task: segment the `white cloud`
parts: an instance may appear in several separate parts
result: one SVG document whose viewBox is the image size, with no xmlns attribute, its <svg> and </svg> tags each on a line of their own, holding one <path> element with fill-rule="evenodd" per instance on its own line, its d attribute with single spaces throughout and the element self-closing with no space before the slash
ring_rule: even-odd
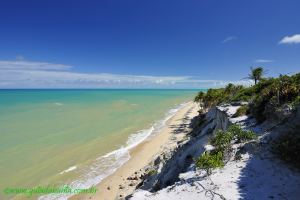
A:
<svg viewBox="0 0 300 200">
<path fill-rule="evenodd" d="M 222 41 L 222 43 L 226 43 L 231 41 L 234 40 L 238 39 L 239 38 L 235 36 L 231 36 L 226 38 Z"/>
<path fill-rule="evenodd" d="M 72 66 L 61 64 L 55 64 L 44 62 L 36 62 L 21 60 L 18 60 L 14 61 L 0 61 L 0 70 L 6 69 L 9 70 L 60 70 L 69 70 L 73 67 Z"/>
<path fill-rule="evenodd" d="M 260 63 L 269 63 L 274 62 L 274 60 L 264 59 L 258 59 L 253 62 Z"/>
<path fill-rule="evenodd" d="M 134 75 L 125 75 L 102 73 L 80 73 L 69 70 L 73 67 L 67 65 L 42 62 L 20 61 L 0 61 L 0 88 L 198 88 L 221 87 L 229 83 L 233 83 L 247 85 L 251 83 L 250 81 L 236 81 L 212 80 L 203 80 L 187 76 L 156 76 Z"/>
<path fill-rule="evenodd" d="M 300 34 L 296 34 L 291 36 L 285 36 L 281 41 L 280 39 L 279 44 L 295 44 L 300 43 Z"/>
</svg>

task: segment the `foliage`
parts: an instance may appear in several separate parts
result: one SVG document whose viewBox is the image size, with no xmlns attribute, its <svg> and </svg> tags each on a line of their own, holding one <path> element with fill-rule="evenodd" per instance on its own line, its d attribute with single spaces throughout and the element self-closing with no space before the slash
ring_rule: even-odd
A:
<svg viewBox="0 0 300 200">
<path fill-rule="evenodd" d="M 297 96 L 292 102 L 291 104 L 294 106 L 296 106 L 300 104 L 300 96 Z"/>
<path fill-rule="evenodd" d="M 222 102 L 223 98 L 223 93 L 224 89 L 220 88 L 222 89 L 209 89 L 204 97 L 204 107 L 208 107 L 209 108 L 217 105 Z"/>
<path fill-rule="evenodd" d="M 210 143 L 217 149 L 220 150 L 224 150 L 229 147 L 230 143 L 232 140 L 234 135 L 229 132 L 225 132 L 220 130 L 219 129 L 216 133 L 215 137 L 211 139 Z"/>
<path fill-rule="evenodd" d="M 279 78 L 273 78 L 262 81 L 255 85 L 254 88 L 253 100 L 249 106 L 251 112 L 258 122 L 262 122 L 268 118 L 268 113 L 272 113 L 278 108 L 287 103 L 292 103 L 290 104 L 296 105 L 295 103 L 299 97 L 300 91 L 300 75 L 299 73 L 292 76 L 280 75 Z"/>
<path fill-rule="evenodd" d="M 290 133 L 285 135 L 281 137 L 275 142 L 274 142 L 272 146 L 273 148 L 273 152 L 275 153 L 283 160 L 300 169 L 300 134 L 295 131 L 294 133 Z"/>
<path fill-rule="evenodd" d="M 245 88 L 241 85 L 235 85 L 231 83 L 229 83 L 224 89 L 224 94 L 223 94 L 226 101 L 228 102 L 233 100 L 233 96 L 234 98 L 237 94 L 239 92 Z"/>
<path fill-rule="evenodd" d="M 236 102 L 241 101 L 250 101 L 253 93 L 251 89 L 253 88 L 250 87 L 248 88 L 243 88 L 239 91 L 237 93 L 234 97 L 233 95 L 232 101 Z"/>
<path fill-rule="evenodd" d="M 291 76 L 285 75 L 281 75 L 277 78 L 263 78 L 264 70 L 262 67 L 251 69 L 249 77 L 255 81 L 255 85 L 249 87 L 245 87 L 237 85 L 229 84 L 224 88 L 214 89 L 210 89 L 206 92 L 199 92 L 194 100 L 200 104 L 204 111 L 219 104 L 237 101 L 247 101 L 249 102 L 248 106 L 241 106 L 236 112 L 235 117 L 248 113 L 255 117 L 258 122 L 262 122 L 272 116 L 275 111 L 279 110 L 287 104 L 295 107 L 300 105 L 300 72 Z M 230 147 L 231 141 L 235 139 L 239 143 L 254 139 L 258 136 L 253 132 L 244 130 L 238 125 L 232 125 L 225 131 L 218 131 L 211 140 L 211 144 L 215 146 L 215 150 L 209 153 L 205 153 L 196 160 L 196 166 L 199 168 L 206 169 L 208 173 L 214 168 L 223 166 L 224 164 L 223 160 L 225 153 Z M 300 135 L 290 134 L 277 141 L 273 146 L 274 151 L 283 159 L 300 168 Z"/>
<path fill-rule="evenodd" d="M 249 113 L 248 109 L 249 111 L 248 105 L 244 105 L 240 107 L 239 107 L 236 112 L 233 116 L 233 117 L 237 117 L 245 115 Z"/>
<path fill-rule="evenodd" d="M 151 169 L 148 173 L 149 177 L 150 176 L 157 174 L 157 170 L 153 169 Z"/>
<path fill-rule="evenodd" d="M 236 138 L 238 142 L 242 142 L 250 140 L 256 138 L 256 134 L 251 131 L 246 131 L 242 129 L 239 125 L 232 125 L 226 130 L 228 131 L 224 131 L 218 130 L 215 135 L 210 141 L 210 142 L 215 148 L 216 149 L 211 152 L 206 152 L 199 157 L 196 161 L 196 167 L 206 170 L 209 175 L 211 171 L 211 170 L 215 168 L 224 166 L 223 158 L 225 153 L 230 147 L 231 141 L 235 138 Z"/>
<path fill-rule="evenodd" d="M 208 109 L 215 106 L 219 105 L 219 104 L 224 102 L 228 102 L 232 101 L 233 97 L 235 97 L 239 91 L 243 89 L 244 87 L 240 85 L 234 85 L 230 83 L 225 88 L 213 89 L 208 89 L 206 93 L 200 91 L 194 99 L 194 101 L 199 103 L 201 107 L 205 108 L 203 109 Z"/>
<path fill-rule="evenodd" d="M 222 167 L 224 166 L 223 159 L 223 153 L 220 151 L 216 151 L 218 152 L 210 153 L 206 152 L 199 157 L 196 161 L 196 163 L 195 163 L 197 168 L 204 169 L 206 170 L 208 174 L 211 174 L 211 169 L 218 168 L 218 167 Z"/>
<path fill-rule="evenodd" d="M 234 137 L 235 138 L 236 138 L 238 143 L 243 142 L 245 142 L 256 138 L 257 137 L 255 133 L 251 131 L 247 130 L 243 130 L 239 125 L 234 125 L 236 124 L 232 125 L 228 128 L 227 132 L 230 132 Z"/>
<path fill-rule="evenodd" d="M 285 75 L 281 75 L 277 78 L 262 78 L 263 73 L 264 69 L 260 67 L 252 69 L 250 77 L 254 78 L 259 81 L 254 85 L 250 87 L 244 87 L 240 85 L 229 84 L 224 88 L 214 89 L 210 89 L 206 92 L 199 92 L 194 100 L 200 104 L 204 111 L 210 108 L 218 105 L 223 103 L 243 101 L 248 101 L 249 103 L 248 110 L 244 107 L 240 108 L 235 116 L 238 116 L 245 113 L 245 111 L 254 116 L 258 122 L 262 122 L 274 113 L 279 108 L 287 104 L 294 106 L 299 105 L 300 101 L 300 73 L 295 74 L 291 76 Z"/>
<path fill-rule="evenodd" d="M 196 102 L 200 102 L 204 99 L 205 93 L 206 92 L 201 91 L 199 92 L 198 93 L 195 97 L 194 100 Z"/>
</svg>

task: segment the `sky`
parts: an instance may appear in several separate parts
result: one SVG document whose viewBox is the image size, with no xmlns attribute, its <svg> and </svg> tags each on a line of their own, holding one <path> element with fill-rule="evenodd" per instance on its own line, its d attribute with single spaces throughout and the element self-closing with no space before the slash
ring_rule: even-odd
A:
<svg viewBox="0 0 300 200">
<path fill-rule="evenodd" d="M 284 0 L 163 0 L 40 0 L 9 0 L 1 1 L 0 12 L 0 88 L 198 88 L 221 87 L 230 82 L 240 84 L 250 84 L 249 80 L 243 78 L 247 77 L 251 67 L 262 66 L 267 70 L 267 76 L 277 76 L 281 74 L 292 74 L 300 71 L 300 1 Z"/>
</svg>

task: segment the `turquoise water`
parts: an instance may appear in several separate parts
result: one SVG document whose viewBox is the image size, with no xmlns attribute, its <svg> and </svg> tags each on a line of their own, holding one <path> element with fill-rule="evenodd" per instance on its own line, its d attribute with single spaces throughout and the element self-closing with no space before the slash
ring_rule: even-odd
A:
<svg viewBox="0 0 300 200">
<path fill-rule="evenodd" d="M 197 91 L 193 90 L 0 90 L 0 186 L 1 190 L 6 187 L 26 187 L 69 184 L 75 187 L 88 187 L 99 182 L 116 168 L 129 159 L 127 147 L 136 144 L 161 126 L 163 121 L 158 121 L 177 111 L 171 109 L 184 102 L 191 101 L 195 95 Z"/>
</svg>

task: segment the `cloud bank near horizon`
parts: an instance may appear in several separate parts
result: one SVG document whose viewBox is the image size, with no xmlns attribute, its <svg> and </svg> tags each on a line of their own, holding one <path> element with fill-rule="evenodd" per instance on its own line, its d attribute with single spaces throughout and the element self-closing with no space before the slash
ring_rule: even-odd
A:
<svg viewBox="0 0 300 200">
<path fill-rule="evenodd" d="M 37 62 L 21 60 L 15 61 L 0 61 L 0 88 L 4 89 L 7 88 L 198 88 L 221 87 L 229 83 L 248 85 L 252 83 L 250 80 L 240 80 L 236 81 L 220 80 L 203 80 L 188 76 L 159 76 L 137 75 L 126 75 L 103 73 L 81 73 L 73 71 L 73 66 L 61 64 L 56 64 L 44 62 Z"/>
</svg>

